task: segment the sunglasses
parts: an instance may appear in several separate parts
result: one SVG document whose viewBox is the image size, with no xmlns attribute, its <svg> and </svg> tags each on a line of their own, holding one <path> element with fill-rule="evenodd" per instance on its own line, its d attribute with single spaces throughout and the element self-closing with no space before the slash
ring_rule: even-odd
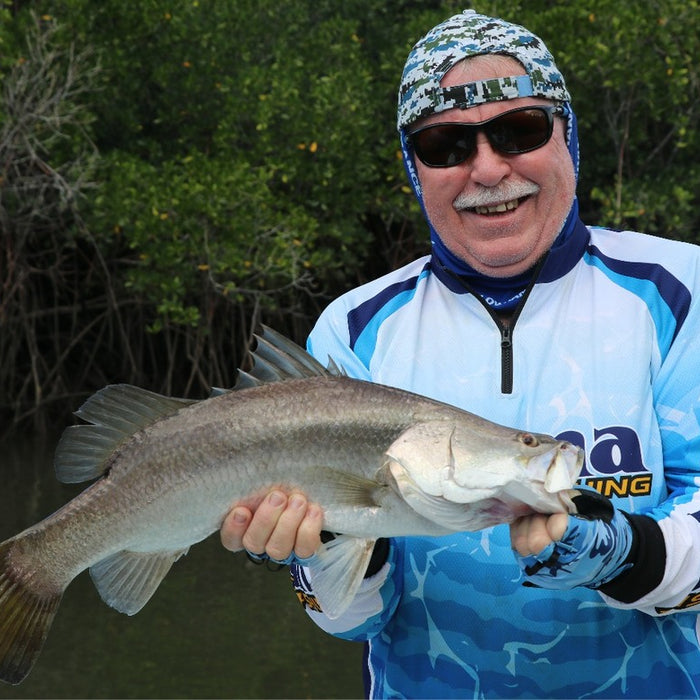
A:
<svg viewBox="0 0 700 700">
<path fill-rule="evenodd" d="M 485 134 L 491 146 L 500 153 L 510 155 L 526 153 L 542 147 L 550 140 L 553 129 L 553 115 L 563 116 L 568 112 L 563 106 L 529 106 L 514 109 L 482 122 L 468 123 L 441 123 L 428 125 L 409 134 L 408 138 L 416 155 L 426 166 L 439 168 L 455 166 L 469 159 L 476 151 L 477 133 L 481 131 Z"/>
</svg>

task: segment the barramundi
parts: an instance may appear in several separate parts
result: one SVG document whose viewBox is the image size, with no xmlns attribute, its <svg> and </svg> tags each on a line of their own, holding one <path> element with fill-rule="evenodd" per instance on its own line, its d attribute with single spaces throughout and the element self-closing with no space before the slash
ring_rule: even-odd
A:
<svg viewBox="0 0 700 700">
<path fill-rule="evenodd" d="M 331 361 L 326 368 L 285 337 L 266 328 L 256 338 L 252 370 L 239 373 L 235 388 L 198 401 L 166 397 L 129 385 L 109 385 L 89 398 L 76 413 L 83 422 L 66 428 L 55 451 L 56 476 L 63 482 L 95 481 L 55 513 L 0 545 L 0 679 L 19 684 L 35 664 L 66 586 L 87 568 L 104 602 L 129 616 L 139 611 L 152 596 L 173 563 L 197 543 L 219 529 L 232 505 L 242 503 L 254 508 L 271 488 L 302 492 L 323 508 L 323 528 L 338 535 L 319 550 L 313 584 L 321 607 L 331 617 L 342 615 L 360 586 L 377 537 L 436 536 L 491 527 L 530 513 L 575 512 L 570 493 L 582 468 L 582 451 L 572 444 L 545 435 L 504 427 L 449 405 L 402 390 L 350 378 Z"/>
</svg>

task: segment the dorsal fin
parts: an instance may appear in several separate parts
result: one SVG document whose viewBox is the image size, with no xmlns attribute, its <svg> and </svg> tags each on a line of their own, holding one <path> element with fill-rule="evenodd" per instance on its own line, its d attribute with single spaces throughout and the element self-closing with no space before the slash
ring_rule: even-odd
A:
<svg viewBox="0 0 700 700">
<path fill-rule="evenodd" d="M 250 352 L 253 359 L 253 368 L 248 372 L 238 371 L 238 377 L 234 389 L 238 390 L 260 385 L 265 383 L 318 376 L 337 375 L 341 374 L 335 363 L 331 363 L 328 368 L 324 368 L 321 364 L 301 347 L 282 335 L 263 325 L 261 334 L 255 334 L 256 348 Z"/>
<path fill-rule="evenodd" d="M 99 477 L 105 472 L 108 459 L 121 443 L 138 431 L 196 401 L 187 399 L 167 397 L 132 385 L 121 384 L 107 386 L 94 394 L 74 413 L 88 424 L 70 426 L 65 430 L 58 444 L 55 457 L 55 470 L 58 479 L 65 483 L 76 483 Z"/>
<path fill-rule="evenodd" d="M 168 397 L 127 384 L 108 385 L 90 397 L 75 414 L 87 423 L 69 427 L 64 432 L 56 449 L 55 466 L 57 478 L 64 483 L 75 483 L 97 478 L 105 473 L 110 457 L 119 446 L 137 432 L 186 406 L 198 402 L 196 400 Z M 301 347 L 264 325 L 260 334 L 256 334 L 256 348 L 252 351 L 253 367 L 249 372 L 239 371 L 234 390 L 241 390 L 272 382 L 319 376 L 338 375 L 342 373 L 332 361 L 327 370 Z M 213 389 L 212 397 L 227 392 L 222 389 Z"/>
</svg>

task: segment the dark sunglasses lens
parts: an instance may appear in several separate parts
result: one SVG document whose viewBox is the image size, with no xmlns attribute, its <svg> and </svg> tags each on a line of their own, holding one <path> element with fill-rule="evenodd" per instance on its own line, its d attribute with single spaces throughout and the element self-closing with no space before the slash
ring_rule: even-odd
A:
<svg viewBox="0 0 700 700">
<path fill-rule="evenodd" d="M 419 159 L 428 166 L 439 167 L 445 167 L 459 164 L 468 158 L 474 152 L 476 132 L 472 129 L 466 128 L 462 125 L 441 124 L 434 127 L 423 130 L 412 136 L 412 140 L 415 152 Z"/>
<path fill-rule="evenodd" d="M 527 152 L 543 146 L 549 139 L 551 135 L 552 119 L 547 111 L 539 109 L 531 109 L 507 113 L 495 119 L 484 126 L 489 141 L 494 148 L 504 153 L 515 154 Z"/>
<path fill-rule="evenodd" d="M 431 167 L 447 167 L 456 165 L 468 159 L 476 150 L 476 134 L 480 128 L 485 132 L 492 147 L 504 154 L 514 154 L 525 153 L 539 148 L 547 143 L 552 133 L 553 123 L 551 112 L 543 108 L 524 108 L 505 113 L 484 123 L 468 124 L 440 124 L 420 130 L 410 137 L 417 157 L 425 164 Z"/>
</svg>

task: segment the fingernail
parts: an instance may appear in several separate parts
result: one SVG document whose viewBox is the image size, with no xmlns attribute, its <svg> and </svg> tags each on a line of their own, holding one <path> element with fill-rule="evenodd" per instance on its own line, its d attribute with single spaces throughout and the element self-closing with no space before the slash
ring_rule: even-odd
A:
<svg viewBox="0 0 700 700">
<path fill-rule="evenodd" d="M 286 499 L 285 495 L 280 492 L 275 491 L 270 494 L 268 498 L 271 505 L 275 507 L 278 507 L 284 504 Z"/>
<path fill-rule="evenodd" d="M 248 520 L 248 516 L 246 512 L 242 510 L 238 509 L 233 511 L 233 519 L 235 523 L 240 524 L 245 524 Z"/>
<path fill-rule="evenodd" d="M 306 499 L 300 494 L 294 494 L 290 500 L 290 505 L 295 511 L 301 508 L 306 504 Z"/>
</svg>

